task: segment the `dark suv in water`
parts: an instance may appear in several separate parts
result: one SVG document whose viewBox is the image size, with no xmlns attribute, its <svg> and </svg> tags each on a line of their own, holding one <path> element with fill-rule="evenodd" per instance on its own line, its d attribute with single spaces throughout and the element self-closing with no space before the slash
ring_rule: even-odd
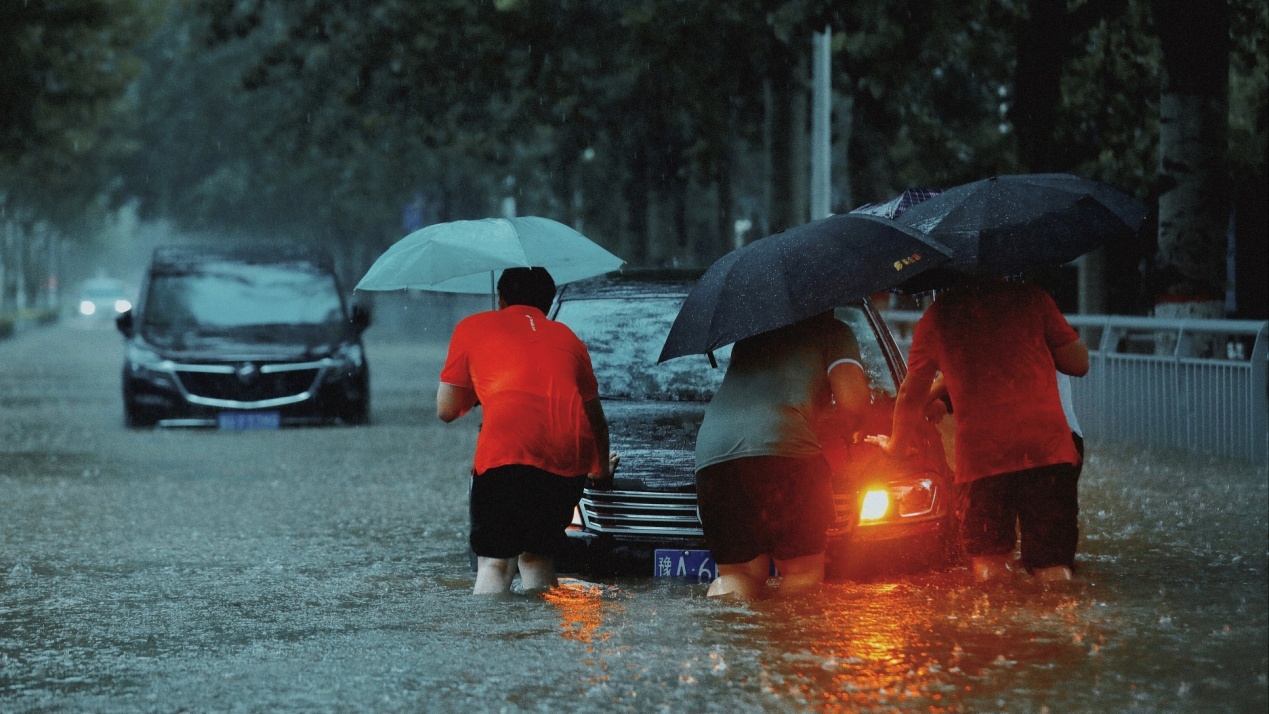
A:
<svg viewBox="0 0 1269 714">
<path fill-rule="evenodd" d="M 122 378 L 125 415 L 128 426 L 210 426 L 225 429 L 274 428 L 288 424 L 367 423 L 369 411 L 369 375 L 360 335 L 370 322 L 368 311 L 347 306 L 329 254 L 309 246 L 257 245 L 225 247 L 162 247 L 155 250 L 135 308 L 117 317 L 116 324 L 127 340 Z"/>
<path fill-rule="evenodd" d="M 570 549 L 557 563 L 558 570 L 600 575 L 631 574 L 712 579 L 717 571 L 705 546 L 697 513 L 693 470 L 695 438 L 706 406 L 723 377 L 731 347 L 716 352 L 717 369 L 704 354 L 655 363 L 671 325 L 699 271 L 629 271 L 564 285 L 550 316 L 570 326 L 589 348 L 610 426 L 612 446 L 622 459 L 611 490 L 586 489 L 569 534 Z M 821 427 L 821 441 L 833 471 L 837 520 L 830 531 L 829 576 L 862 578 L 887 572 L 922 569 L 945 562 L 957 552 L 955 491 L 940 432 L 929 424 L 919 455 L 902 461 L 887 457 L 877 447 L 845 436 L 829 419 Z M 906 371 L 904 359 L 882 319 L 868 301 L 839 305 L 834 314 L 854 330 L 873 391 L 872 406 L 864 431 L 869 434 L 889 433 L 896 393 Z"/>
</svg>

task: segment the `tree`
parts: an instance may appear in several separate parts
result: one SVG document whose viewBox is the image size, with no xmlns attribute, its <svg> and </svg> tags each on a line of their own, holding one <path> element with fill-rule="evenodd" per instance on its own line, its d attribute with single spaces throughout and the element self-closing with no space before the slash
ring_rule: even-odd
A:
<svg viewBox="0 0 1269 714">
<path fill-rule="evenodd" d="M 503 197 L 514 196 L 521 212 L 548 215 L 574 224 L 636 264 L 706 264 L 728 248 L 736 215 L 752 218 L 763 233 L 803 221 L 806 119 L 796 108 L 806 98 L 805 63 L 812 33 L 832 27 L 836 91 L 849 135 L 838 138 L 853 194 L 840 193 L 839 204 L 886 198 L 908 186 L 949 186 L 989 175 L 1027 170 L 1068 170 L 1108 181 L 1144 197 L 1156 181 L 1161 46 L 1153 31 L 1154 0 L 1001 3 L 990 0 L 862 0 L 848 4 L 811 0 L 701 0 L 688 9 L 678 0 L 500 0 L 489 4 L 454 0 L 315 0 L 283 4 L 264 0 L 196 0 L 182 6 L 147 55 L 151 69 L 140 86 L 149 114 L 147 154 L 130 169 L 127 182 L 154 212 L 174 214 L 189 223 L 324 241 L 352 254 L 378 250 L 401 235 L 400 208 L 422 194 L 430 221 L 496 215 Z M 1230 114 L 1243 117 L 1238 141 L 1254 146 L 1263 131 L 1262 44 L 1248 40 L 1241 88 Z M 1110 258 L 1135 274 L 1139 251 Z M 1230 0 L 1257 17 L 1254 0 Z M 1264 166 L 1263 149 L 1249 163 Z"/>
<path fill-rule="evenodd" d="M 6 238 L 0 246 L 0 284 L 0 306 L 12 292 L 20 305 L 25 296 L 50 284 L 52 259 L 61 235 L 85 236 L 117 197 L 114 165 L 139 147 L 134 131 L 138 108 L 127 90 L 142 68 L 134 47 L 160 24 L 163 3 L 159 0 L 28 0 L 0 5 L 0 129 L 0 222 Z"/>
<path fill-rule="evenodd" d="M 1228 0 L 1155 0 L 1153 7 L 1162 53 L 1163 81 L 1160 99 L 1159 228 L 1158 268 L 1161 280 L 1156 297 L 1166 312 L 1176 312 L 1178 304 L 1185 304 L 1208 316 L 1222 316 L 1225 290 L 1225 249 L 1230 207 L 1226 164 L 1229 119 L 1230 11 Z"/>
</svg>

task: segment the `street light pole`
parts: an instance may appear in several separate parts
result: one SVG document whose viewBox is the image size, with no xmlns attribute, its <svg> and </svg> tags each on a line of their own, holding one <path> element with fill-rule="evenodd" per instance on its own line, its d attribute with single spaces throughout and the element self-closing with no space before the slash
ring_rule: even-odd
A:
<svg viewBox="0 0 1269 714">
<path fill-rule="evenodd" d="M 810 218 L 814 220 L 829 217 L 831 209 L 831 56 L 831 28 L 826 27 L 824 31 L 813 36 L 812 71 L 813 96 L 812 105 L 810 162 L 811 166 L 810 209 Z"/>
</svg>

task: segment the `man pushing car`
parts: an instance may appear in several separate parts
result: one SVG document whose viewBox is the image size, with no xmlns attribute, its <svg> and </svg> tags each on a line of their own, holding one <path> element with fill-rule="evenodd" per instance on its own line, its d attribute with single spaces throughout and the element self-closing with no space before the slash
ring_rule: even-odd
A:
<svg viewBox="0 0 1269 714">
<path fill-rule="evenodd" d="M 454 329 L 437 393 L 437 416 L 448 424 L 480 404 L 484 415 L 473 461 L 470 500 L 471 522 L 470 545 L 478 560 L 474 594 L 507 593 L 518 570 L 524 591 L 555 587 L 554 556 L 565 540 L 565 532 L 588 478 L 597 486 L 608 486 L 619 458 L 609 452 L 609 434 L 587 348 L 566 325 L 545 318 L 555 294 L 555 283 L 546 269 L 536 268 L 507 268 L 497 283 L 500 310 L 483 312 L 464 318 Z"/>
</svg>

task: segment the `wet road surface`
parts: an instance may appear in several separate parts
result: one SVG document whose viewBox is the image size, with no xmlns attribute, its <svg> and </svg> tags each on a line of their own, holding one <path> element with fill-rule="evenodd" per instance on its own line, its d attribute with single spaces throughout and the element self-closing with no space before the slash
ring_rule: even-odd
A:
<svg viewBox="0 0 1269 714">
<path fill-rule="evenodd" d="M 701 584 L 647 579 L 569 580 L 549 595 L 473 599 L 466 551 L 465 470 L 475 441 L 475 422 L 436 422 L 432 403 L 443 347 L 370 330 L 373 424 L 367 427 L 294 429 L 277 432 L 130 431 L 123 428 L 118 383 L 122 344 L 113 331 L 57 325 L 0 342 L 0 712 L 292 712 L 539 711 L 1264 712 L 1267 705 L 1267 480 L 1265 467 L 1091 442 L 1081 492 L 1083 533 L 1077 582 L 1045 588 L 1022 577 L 984 589 L 973 585 L 964 569 L 827 587 L 813 597 L 742 605 L 708 600 Z"/>
</svg>

